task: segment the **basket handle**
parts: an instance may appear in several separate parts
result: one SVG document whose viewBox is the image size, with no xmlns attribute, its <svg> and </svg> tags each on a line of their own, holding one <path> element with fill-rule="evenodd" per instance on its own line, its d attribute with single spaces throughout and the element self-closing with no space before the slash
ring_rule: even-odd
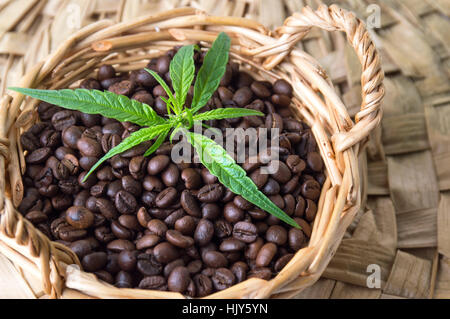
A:
<svg viewBox="0 0 450 319">
<path fill-rule="evenodd" d="M 384 74 L 382 69 L 379 55 L 375 47 L 363 22 L 350 12 L 340 8 L 335 5 L 328 6 L 320 5 L 316 12 L 309 7 L 304 7 L 301 13 L 295 13 L 290 17 L 286 19 L 283 26 L 277 30 L 281 35 L 280 40 L 285 41 L 292 40 L 291 48 L 307 34 L 313 26 L 329 31 L 344 31 L 349 42 L 355 50 L 360 62 L 362 66 L 361 85 L 362 89 L 362 101 L 359 112 L 355 116 L 356 123 L 350 130 L 339 133 L 332 137 L 337 151 L 343 151 L 365 139 L 375 127 L 379 124 L 382 115 L 381 102 L 385 92 L 383 84 Z M 265 61 L 265 67 L 271 68 L 282 60 L 290 52 L 286 50 L 282 54 L 272 57 Z"/>
</svg>

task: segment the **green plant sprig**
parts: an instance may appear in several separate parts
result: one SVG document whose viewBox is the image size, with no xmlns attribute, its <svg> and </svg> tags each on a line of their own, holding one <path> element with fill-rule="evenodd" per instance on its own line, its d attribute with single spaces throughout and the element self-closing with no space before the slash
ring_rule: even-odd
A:
<svg viewBox="0 0 450 319">
<path fill-rule="evenodd" d="M 190 107 L 186 106 L 186 98 L 195 76 L 195 68 L 193 56 L 198 47 L 191 45 L 180 48 L 173 58 L 170 64 L 170 76 L 174 92 L 172 92 L 168 84 L 154 71 L 146 69 L 164 89 L 167 94 L 167 98 L 161 97 L 166 104 L 168 117 L 161 117 L 148 105 L 108 91 L 104 92 L 96 90 L 77 89 L 73 90 L 42 90 L 14 87 L 10 89 L 37 99 L 68 109 L 75 110 L 90 114 L 97 114 L 123 122 L 131 122 L 144 127 L 133 133 L 105 154 L 89 171 L 84 178 L 84 181 L 106 160 L 148 140 L 155 140 L 143 156 L 149 156 L 157 150 L 170 134 L 169 141 L 181 130 L 198 154 L 201 162 L 220 182 L 234 193 L 241 196 L 258 207 L 270 213 L 292 226 L 300 228 L 296 222 L 279 208 L 259 190 L 243 169 L 228 155 L 225 149 L 214 141 L 200 134 L 189 132 L 195 122 L 252 116 L 263 116 L 264 114 L 255 110 L 243 108 L 221 108 L 199 113 L 217 89 L 225 72 L 228 61 L 231 40 L 225 33 L 221 32 L 205 55 L 203 63 L 198 72 L 194 86 L 194 93 Z M 208 127 L 205 123 L 201 125 Z"/>
</svg>

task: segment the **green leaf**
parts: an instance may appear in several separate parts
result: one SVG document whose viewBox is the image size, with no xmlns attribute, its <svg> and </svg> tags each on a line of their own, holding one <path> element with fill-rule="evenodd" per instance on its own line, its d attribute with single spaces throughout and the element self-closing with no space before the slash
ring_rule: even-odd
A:
<svg viewBox="0 0 450 319">
<path fill-rule="evenodd" d="M 106 117 L 115 119 L 122 122 L 131 122 L 143 126 L 161 124 L 165 123 L 165 119 L 159 117 L 151 107 L 122 95 L 118 95 L 108 91 L 104 92 L 96 90 L 78 89 L 72 90 L 68 89 L 58 90 L 41 90 L 25 88 L 18 88 L 14 87 L 10 89 L 51 104 L 54 104 L 67 109 L 75 110 L 90 114 L 100 114 Z"/>
<path fill-rule="evenodd" d="M 170 124 L 163 124 L 147 128 L 140 129 L 139 131 L 133 133 L 125 139 L 118 145 L 112 149 L 97 162 L 90 170 L 83 180 L 84 182 L 89 176 L 89 175 L 105 161 L 110 158 L 127 150 L 145 141 L 153 139 L 157 136 L 170 129 Z"/>
<path fill-rule="evenodd" d="M 159 75 L 159 74 L 152 70 L 146 68 L 145 70 L 152 75 L 163 88 L 164 90 L 167 94 L 169 98 L 169 100 L 172 104 L 176 105 L 176 101 L 169 87 L 166 83 Z"/>
<path fill-rule="evenodd" d="M 218 87 L 225 72 L 229 56 L 229 53 L 231 42 L 230 38 L 222 31 L 218 36 L 205 56 L 203 64 L 198 72 L 194 88 L 194 94 L 192 104 L 192 110 L 194 114 L 206 104 Z"/>
<path fill-rule="evenodd" d="M 195 67 L 193 58 L 194 50 L 194 46 L 192 45 L 181 47 L 175 55 L 170 64 L 170 76 L 172 81 L 172 85 L 176 95 L 175 99 L 177 104 L 180 108 L 185 104 L 186 97 L 191 85 L 194 78 L 195 71 Z"/>
<path fill-rule="evenodd" d="M 153 153 L 159 148 L 166 138 L 170 130 L 170 128 L 169 128 L 161 134 L 156 140 L 153 144 L 144 154 L 144 156 L 149 156 Z"/>
<path fill-rule="evenodd" d="M 226 150 L 212 140 L 200 134 L 185 131 L 190 142 L 196 150 L 203 165 L 208 169 L 210 173 L 216 176 L 222 184 L 230 189 L 234 193 L 241 196 L 250 202 L 280 219 L 293 227 L 300 228 L 296 222 L 279 208 L 268 198 L 262 193 L 248 176 L 243 168 L 236 164 L 232 157 L 227 154 Z"/>
<path fill-rule="evenodd" d="M 264 114 L 258 111 L 252 109 L 240 108 L 220 108 L 216 109 L 195 115 L 193 119 L 197 121 L 216 120 L 234 118 L 249 116 L 264 116 Z"/>
</svg>

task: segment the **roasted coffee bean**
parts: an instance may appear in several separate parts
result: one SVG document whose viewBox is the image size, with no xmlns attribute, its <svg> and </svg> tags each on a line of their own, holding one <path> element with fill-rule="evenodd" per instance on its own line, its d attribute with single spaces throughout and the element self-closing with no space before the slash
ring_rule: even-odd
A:
<svg viewBox="0 0 450 319">
<path fill-rule="evenodd" d="M 123 271 L 119 271 L 121 272 L 118 272 L 115 278 L 115 286 L 118 288 L 131 288 L 133 285 L 133 278 L 131 274 L 127 272 Z"/>
<path fill-rule="evenodd" d="M 134 86 L 132 82 L 128 80 L 124 80 L 113 84 L 110 86 L 109 85 L 108 91 L 119 95 L 123 95 L 130 96 L 133 92 Z"/>
<path fill-rule="evenodd" d="M 166 264 L 178 258 L 179 257 L 179 253 L 175 246 L 174 246 L 168 242 L 162 242 L 154 247 L 153 252 L 154 255 L 157 261 L 161 263 Z"/>
<path fill-rule="evenodd" d="M 47 220 L 47 216 L 44 212 L 40 211 L 29 211 L 25 216 L 26 220 L 27 219 L 35 225 L 46 221 Z"/>
<path fill-rule="evenodd" d="M 239 208 L 233 203 L 227 203 L 225 206 L 223 211 L 224 217 L 228 222 L 232 223 L 236 223 L 240 221 L 244 218 L 244 211 Z"/>
<path fill-rule="evenodd" d="M 233 98 L 233 93 L 230 89 L 226 88 L 228 87 L 220 86 L 217 91 L 222 102 L 224 102 L 231 101 Z"/>
<path fill-rule="evenodd" d="M 283 129 L 283 120 L 281 116 L 279 114 L 275 113 L 270 113 L 266 118 L 265 125 L 267 129 L 278 129 L 280 133 Z"/>
<path fill-rule="evenodd" d="M 233 202 L 237 207 L 243 210 L 247 210 L 252 208 L 253 206 L 253 204 L 242 197 L 240 196 L 236 196 L 235 198 L 234 196 Z"/>
<path fill-rule="evenodd" d="M 168 287 L 165 278 L 162 276 L 148 276 L 143 278 L 140 282 L 138 286 L 138 288 L 142 289 L 157 290 L 163 291 L 167 290 Z"/>
<path fill-rule="evenodd" d="M 266 183 L 267 183 L 269 176 L 269 175 L 264 173 L 259 169 L 254 170 L 249 176 L 255 184 L 259 189 L 263 188 Z"/>
<path fill-rule="evenodd" d="M 136 216 L 134 215 L 120 215 L 118 219 L 119 223 L 124 227 L 128 228 L 128 229 L 137 231 L 141 230 L 141 227 Z"/>
<path fill-rule="evenodd" d="M 149 221 L 147 226 L 149 230 L 151 233 L 161 237 L 165 237 L 165 234 L 168 228 L 166 224 L 160 220 L 158 219 L 154 219 L 150 221 Z"/>
<path fill-rule="evenodd" d="M 280 186 L 278 182 L 272 178 L 268 178 L 267 182 L 266 183 L 262 189 L 262 192 L 266 195 L 270 196 L 271 195 L 275 195 L 279 193 L 280 191 Z"/>
<path fill-rule="evenodd" d="M 176 230 L 168 230 L 166 233 L 166 240 L 172 244 L 173 245 L 180 248 L 186 248 L 191 246 L 194 245 L 194 241 L 192 237 L 184 236 L 183 234 Z"/>
<path fill-rule="evenodd" d="M 82 266 L 84 270 L 92 272 L 98 271 L 102 269 L 106 265 L 107 261 L 107 254 L 104 252 L 95 252 L 84 256 L 82 260 Z"/>
<path fill-rule="evenodd" d="M 138 252 L 136 251 L 129 251 L 125 250 L 121 252 L 120 253 L 118 257 L 118 263 L 120 267 L 122 270 L 131 272 L 132 271 L 136 268 L 137 262 L 137 256 Z"/>
<path fill-rule="evenodd" d="M 39 116 L 42 121 L 47 121 L 51 120 L 52 116 L 57 112 L 61 109 L 60 108 L 54 105 L 50 104 L 46 102 L 40 102 L 37 107 L 37 109 Z"/>
<path fill-rule="evenodd" d="M 91 187 L 90 190 L 90 194 L 95 197 L 97 198 L 102 197 L 106 194 L 107 186 L 108 183 L 105 181 L 101 181 Z"/>
<path fill-rule="evenodd" d="M 178 292 L 181 293 L 185 292 L 188 287 L 190 280 L 189 272 L 186 267 L 179 266 L 174 269 L 170 274 L 167 283 L 168 281 L 168 287 L 170 291 Z"/>
<path fill-rule="evenodd" d="M 305 219 L 310 222 L 312 222 L 315 218 L 317 211 L 317 207 L 316 203 L 309 199 L 307 199 L 306 202 Z"/>
<path fill-rule="evenodd" d="M 252 260 L 256 259 L 257 255 L 258 255 L 259 251 L 264 244 L 264 242 L 262 238 L 258 237 L 254 242 L 248 245 L 246 250 L 245 253 L 245 257 Z"/>
<path fill-rule="evenodd" d="M 67 128 L 75 125 L 76 123 L 76 118 L 73 112 L 68 110 L 64 110 L 62 111 L 56 112 L 52 117 L 51 122 L 54 128 L 58 131 L 62 131 Z"/>
<path fill-rule="evenodd" d="M 230 269 L 234 275 L 236 279 L 236 283 L 239 283 L 245 280 L 246 278 L 246 274 L 248 270 L 248 266 L 245 262 L 239 261 L 237 262 L 235 262 Z"/>
<path fill-rule="evenodd" d="M 163 269 L 163 265 L 158 261 L 156 255 L 152 255 L 143 253 L 145 254 L 139 254 L 137 258 L 138 259 L 137 264 L 137 269 L 142 275 L 147 276 L 161 275 Z"/>
<path fill-rule="evenodd" d="M 233 228 L 233 237 L 245 243 L 251 243 L 256 240 L 257 236 L 257 229 L 255 225 L 249 222 L 246 222 L 243 221 L 236 223 Z"/>
<path fill-rule="evenodd" d="M 293 258 L 294 254 L 287 254 L 281 257 L 275 262 L 274 267 L 273 267 L 275 272 L 279 272 L 287 265 L 289 261 Z"/>
<path fill-rule="evenodd" d="M 53 148 L 57 147 L 60 143 L 61 138 L 61 134 L 58 132 L 54 130 L 48 129 L 43 132 L 40 137 L 40 144 L 44 147 L 48 147 Z"/>
<path fill-rule="evenodd" d="M 317 152 L 309 152 L 307 156 L 307 161 L 308 167 L 309 167 L 314 171 L 318 172 L 322 171 L 323 167 L 323 162 L 321 157 L 319 153 Z"/>
<path fill-rule="evenodd" d="M 133 100 L 135 100 L 147 105 L 152 106 L 153 106 L 154 102 L 154 98 L 153 97 L 149 92 L 141 90 L 141 91 L 136 92 L 131 98 Z"/>
<path fill-rule="evenodd" d="M 263 83 L 259 81 L 256 81 L 252 83 L 250 87 L 253 92 L 257 97 L 262 98 L 268 98 L 271 94 L 269 89 Z"/>
<path fill-rule="evenodd" d="M 23 149 L 31 152 L 35 150 L 40 147 L 40 144 L 38 139 L 34 135 L 29 132 L 25 132 L 25 133 L 21 135 L 20 140 Z"/>
<path fill-rule="evenodd" d="M 114 279 L 112 275 L 108 272 L 104 270 L 99 270 L 101 271 L 94 272 L 94 273 L 98 279 L 106 282 L 110 284 L 114 284 Z"/>
<path fill-rule="evenodd" d="M 273 94 L 271 98 L 272 103 L 280 107 L 285 108 L 289 107 L 291 100 L 288 96 L 281 94 Z"/>
<path fill-rule="evenodd" d="M 105 198 L 101 198 L 95 199 L 95 197 L 88 198 L 88 202 L 89 200 L 93 201 L 94 207 L 91 208 L 97 208 L 100 213 L 107 219 L 109 220 L 117 218 L 118 214 L 118 212 L 112 201 Z"/>
<path fill-rule="evenodd" d="M 133 235 L 133 232 L 119 224 L 117 221 L 112 221 L 111 224 L 111 229 L 113 233 L 117 238 L 122 239 L 132 239 Z"/>
<path fill-rule="evenodd" d="M 158 58 L 155 66 L 155 71 L 162 75 L 166 74 L 169 70 L 169 68 L 171 60 L 169 56 L 160 56 L 162 57 Z"/>
<path fill-rule="evenodd" d="M 188 190 L 184 190 L 181 194 L 180 201 L 181 205 L 186 212 L 190 215 L 195 217 L 199 217 L 202 215 L 201 210 L 195 198 Z"/>
<path fill-rule="evenodd" d="M 233 229 L 232 225 L 228 222 L 222 219 L 218 220 L 214 223 L 214 234 L 219 238 L 223 238 L 228 237 L 232 234 L 233 230 Z"/>
<path fill-rule="evenodd" d="M 246 86 L 244 86 L 236 91 L 233 96 L 233 101 L 236 102 L 239 107 L 243 107 L 247 105 L 251 100 L 253 96 L 253 93 L 251 89 L 250 91 L 250 88 Z"/>
<path fill-rule="evenodd" d="M 91 245 L 89 241 L 85 239 L 80 240 L 76 241 L 75 241 L 71 243 L 69 247 L 78 257 L 81 261 L 83 258 L 83 257 L 91 253 L 92 253 L 92 249 Z"/>
<path fill-rule="evenodd" d="M 51 198 L 52 205 L 55 210 L 60 210 L 58 211 L 64 210 L 70 207 L 72 203 L 72 198 L 70 195 L 64 194 L 59 194 L 54 197 Z"/>
<path fill-rule="evenodd" d="M 277 251 L 277 247 L 274 243 L 268 242 L 270 243 L 267 243 L 261 247 L 256 258 L 256 266 L 259 267 L 263 267 L 268 266 L 274 257 Z"/>
<path fill-rule="evenodd" d="M 257 278 L 265 280 L 269 280 L 272 276 L 272 273 L 270 269 L 266 267 L 256 267 L 249 272 L 247 276 L 247 279 L 253 278 Z"/>
<path fill-rule="evenodd" d="M 290 170 L 295 174 L 299 174 L 303 172 L 303 171 L 306 167 L 306 163 L 297 155 L 289 155 L 286 160 L 286 163 Z"/>
<path fill-rule="evenodd" d="M 178 197 L 176 189 L 172 187 L 168 187 L 159 193 L 156 198 L 155 201 L 156 206 L 160 208 L 165 208 L 169 207 L 176 201 Z"/>
<path fill-rule="evenodd" d="M 163 171 L 169 164 L 170 160 L 169 156 L 163 155 L 157 155 L 150 160 L 148 164 L 147 169 L 148 174 L 152 175 L 156 175 Z"/>
<path fill-rule="evenodd" d="M 66 221 L 71 225 L 76 228 L 80 229 L 84 229 L 88 228 L 92 226 L 94 222 L 94 214 L 90 211 L 84 207 L 78 206 L 71 206 L 66 212 Z"/>
<path fill-rule="evenodd" d="M 77 149 L 77 142 L 81 137 L 83 132 L 83 128 L 78 126 L 71 126 L 63 130 L 62 135 L 62 139 L 65 145 L 65 146 L 69 147 L 73 149 Z"/>
<path fill-rule="evenodd" d="M 178 183 L 180 175 L 180 173 L 177 166 L 176 165 L 172 163 L 161 173 L 161 179 L 166 186 L 169 187 L 175 187 Z"/>
<path fill-rule="evenodd" d="M 121 181 L 123 190 L 124 190 L 135 196 L 140 196 L 142 192 L 142 184 L 138 181 L 134 179 L 131 175 L 127 175 L 127 176 L 122 177 Z"/>
<path fill-rule="evenodd" d="M 45 163 L 51 154 L 51 148 L 47 147 L 42 147 L 44 148 L 39 148 L 28 154 L 25 159 L 27 164 L 40 164 Z"/>
<path fill-rule="evenodd" d="M 175 224 L 175 230 L 179 231 L 182 234 L 188 236 L 192 236 L 194 232 L 196 227 L 196 223 L 195 219 L 191 216 L 184 216 L 176 221 Z"/>
<path fill-rule="evenodd" d="M 205 265 L 209 267 L 216 268 L 226 267 L 228 263 L 228 261 L 225 256 L 221 253 L 217 251 L 208 251 L 202 254 L 202 260 Z"/>
<path fill-rule="evenodd" d="M 80 152 L 83 156 L 90 157 L 100 157 L 102 154 L 102 148 L 100 144 L 95 140 L 87 137 L 83 137 L 77 141 L 77 147 Z"/>
<path fill-rule="evenodd" d="M 245 247 L 246 246 L 244 242 L 241 241 L 234 238 L 227 238 L 221 242 L 219 249 L 223 252 L 234 252 L 243 250 Z"/>
<path fill-rule="evenodd" d="M 142 184 L 145 190 L 150 191 L 160 192 L 161 191 L 164 189 L 164 186 L 160 179 L 154 176 L 146 176 L 143 181 Z"/>
<path fill-rule="evenodd" d="M 157 83 L 156 79 L 150 74 L 146 71 L 142 69 L 140 70 L 135 71 L 134 81 L 135 81 L 137 85 L 143 86 L 149 88 L 153 88 Z"/>
<path fill-rule="evenodd" d="M 223 186 L 220 184 L 210 184 L 202 187 L 198 192 L 197 196 L 200 201 L 206 203 L 213 203 L 218 201 L 222 198 L 223 194 Z"/>
<path fill-rule="evenodd" d="M 317 181 L 313 180 L 307 180 L 302 184 L 301 189 L 302 195 L 307 199 L 313 200 L 317 200 L 319 198 L 320 194 L 320 185 Z"/>
<path fill-rule="evenodd" d="M 307 223 L 304 219 L 295 217 L 294 219 L 301 228 L 301 229 L 305 235 L 309 238 L 311 237 L 312 229 L 309 223 Z"/>
<path fill-rule="evenodd" d="M 97 74 L 97 79 L 100 81 L 115 77 L 116 72 L 114 68 L 110 65 L 104 65 L 100 66 L 98 71 Z"/>
<path fill-rule="evenodd" d="M 273 85 L 273 91 L 278 94 L 282 94 L 286 95 L 290 97 L 292 96 L 293 89 L 291 85 L 286 81 L 282 79 L 278 79 L 280 80 L 275 81 Z"/>
<path fill-rule="evenodd" d="M 299 229 L 295 229 L 294 228 L 290 229 L 288 234 L 289 244 L 290 248 L 294 250 L 295 251 L 299 250 L 303 245 L 305 241 L 305 236 L 303 231 Z"/>
<path fill-rule="evenodd" d="M 181 266 L 184 267 L 185 265 L 185 263 L 183 259 L 179 258 L 171 262 L 164 266 L 163 273 L 164 277 L 169 277 L 169 276 L 174 269 Z"/>
<path fill-rule="evenodd" d="M 229 269 L 225 268 L 218 268 L 214 273 L 214 274 L 211 279 L 215 288 L 219 291 L 226 289 L 230 287 L 235 284 L 236 280 L 236 279 L 234 275 Z"/>
<path fill-rule="evenodd" d="M 191 168 L 182 169 L 181 178 L 185 184 L 186 189 L 196 189 L 200 187 L 201 185 L 201 177 L 200 175 L 195 169 Z"/>
<path fill-rule="evenodd" d="M 107 248 L 110 251 L 119 253 L 124 250 L 127 250 L 132 251 L 136 249 L 135 245 L 130 241 L 125 239 L 117 239 L 108 243 Z"/>
<path fill-rule="evenodd" d="M 83 80 L 80 84 L 80 88 L 84 89 L 93 90 L 100 90 L 101 88 L 100 84 L 97 80 L 92 78 L 90 78 Z"/>
<path fill-rule="evenodd" d="M 213 289 L 213 285 L 211 279 L 207 276 L 203 274 L 196 274 L 193 279 L 196 287 L 197 295 L 199 297 L 203 297 L 208 295 L 212 293 Z"/>
<path fill-rule="evenodd" d="M 130 193 L 124 190 L 119 190 L 115 196 L 115 206 L 120 213 L 125 214 L 132 214 L 136 212 L 137 206 L 136 198 Z"/>
<path fill-rule="evenodd" d="M 218 182 L 218 178 L 209 172 L 209 170 L 205 168 L 204 167 L 201 171 L 201 175 L 204 183 L 207 184 L 213 184 Z"/>
<path fill-rule="evenodd" d="M 202 206 L 202 218 L 205 218 L 210 220 L 214 220 L 218 218 L 221 213 L 221 209 L 220 208 L 217 204 L 211 203 L 207 203 Z"/>
<path fill-rule="evenodd" d="M 292 174 L 288 167 L 284 162 L 275 160 L 270 164 L 277 170 L 271 175 L 273 179 L 282 184 L 288 182 L 291 178 Z"/>
<path fill-rule="evenodd" d="M 202 261 L 197 259 L 198 260 L 194 260 L 188 263 L 186 267 L 191 275 L 197 274 L 198 273 L 202 270 L 203 266 L 203 265 Z"/>
<path fill-rule="evenodd" d="M 197 226 L 194 233 L 194 239 L 196 243 L 200 246 L 204 246 L 210 242 L 214 234 L 214 226 L 210 220 L 206 219 L 201 219 L 197 225 Z"/>
</svg>

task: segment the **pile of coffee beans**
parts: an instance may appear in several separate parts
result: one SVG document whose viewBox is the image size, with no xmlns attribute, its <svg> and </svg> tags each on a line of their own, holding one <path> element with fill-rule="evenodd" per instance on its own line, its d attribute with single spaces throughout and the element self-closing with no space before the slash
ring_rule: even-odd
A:
<svg viewBox="0 0 450 319">
<path fill-rule="evenodd" d="M 323 163 L 310 127 L 294 118 L 288 107 L 292 96 L 292 86 L 282 79 L 272 83 L 255 80 L 235 63 L 229 63 L 219 88 L 203 110 L 226 107 L 246 107 L 264 112 L 266 116 L 210 121 L 209 125 L 223 130 L 227 128 L 279 128 L 279 170 L 273 174 L 261 174 L 261 163 L 247 160 L 242 166 L 261 191 L 298 223 L 303 229 L 295 229 L 228 190 L 202 164 L 192 163 L 175 164 L 170 156 L 173 145 L 166 141 L 150 158 L 142 156 L 153 142 L 146 142 L 110 159 L 95 171 L 86 181 L 82 181 L 87 172 L 103 155 L 140 127 L 131 123 L 123 123 L 97 115 L 92 115 L 64 109 L 42 102 L 38 106 L 39 121 L 21 136 L 21 143 L 26 152 L 25 194 L 18 210 L 41 231 L 51 239 L 70 247 L 78 256 L 84 270 L 95 274 L 98 278 L 118 287 L 164 290 L 179 292 L 189 296 L 201 297 L 224 289 L 252 277 L 271 279 L 286 265 L 296 252 L 307 244 L 317 209 L 317 203 L 324 180 Z M 106 90 L 129 97 L 152 106 L 161 117 L 167 115 L 166 106 L 162 99 L 166 94 L 161 86 L 144 69 L 120 74 L 111 66 L 103 65 L 98 69 L 97 78 L 83 79 L 80 88 Z M 148 66 L 170 83 L 169 66 L 176 49 L 161 57 L 151 60 Z M 204 53 L 196 52 L 194 56 L 197 70 L 203 61 Z M 187 102 L 192 99 L 192 87 Z"/>
</svg>

